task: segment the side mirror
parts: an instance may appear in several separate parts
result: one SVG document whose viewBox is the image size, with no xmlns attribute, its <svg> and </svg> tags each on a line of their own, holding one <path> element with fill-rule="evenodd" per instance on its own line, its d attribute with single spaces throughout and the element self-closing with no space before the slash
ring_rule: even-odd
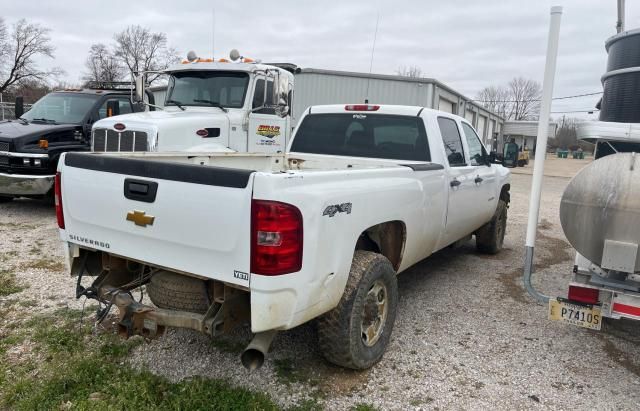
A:
<svg viewBox="0 0 640 411">
<path fill-rule="evenodd" d="M 494 151 L 493 151 L 489 153 L 488 158 L 487 165 L 493 164 L 493 163 L 497 164 L 501 164 L 502 162 L 498 160 L 497 155 L 498 154 Z"/>
<path fill-rule="evenodd" d="M 144 93 L 145 95 L 144 86 L 144 74 L 140 74 L 136 76 L 135 81 L 135 98 L 136 102 L 143 102 L 144 100 Z"/>
<path fill-rule="evenodd" d="M 289 107 L 284 100 L 281 99 L 276 109 L 276 114 L 281 117 L 286 117 L 289 113 L 290 108 Z"/>
</svg>

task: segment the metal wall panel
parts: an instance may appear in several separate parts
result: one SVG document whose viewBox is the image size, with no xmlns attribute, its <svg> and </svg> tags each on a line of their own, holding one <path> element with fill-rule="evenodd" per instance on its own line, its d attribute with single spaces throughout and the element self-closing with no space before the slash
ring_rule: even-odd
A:
<svg viewBox="0 0 640 411">
<path fill-rule="evenodd" d="M 368 101 L 373 104 L 387 104 L 410 105 L 425 107 L 431 107 L 431 83 L 406 82 L 398 80 L 374 79 L 319 73 L 307 73 L 303 72 L 295 75 L 295 90 L 293 108 L 294 119 L 298 120 L 303 112 L 311 105 L 330 104 L 364 103 L 367 92 L 367 83 L 368 81 Z"/>
<path fill-rule="evenodd" d="M 504 135 L 517 135 L 530 136 L 537 137 L 538 121 L 508 121 L 504 123 L 503 132 Z M 553 138 L 555 137 L 557 124 L 550 121 L 549 126 L 549 137 Z"/>
</svg>

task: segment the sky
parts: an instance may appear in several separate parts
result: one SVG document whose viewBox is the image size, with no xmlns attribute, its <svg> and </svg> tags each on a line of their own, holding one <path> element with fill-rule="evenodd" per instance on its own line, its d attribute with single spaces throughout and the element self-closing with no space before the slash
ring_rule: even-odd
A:
<svg viewBox="0 0 640 411">
<path fill-rule="evenodd" d="M 67 73 L 61 80 L 77 84 L 85 69 L 84 64 L 91 43 L 113 44 L 113 34 L 134 23 L 167 34 L 168 43 L 183 55 L 194 49 L 200 57 L 226 57 L 232 48 L 238 48 L 242 55 L 265 61 L 289 62 L 305 67 L 365 72 L 369 71 L 377 17 L 379 21 L 372 67 L 374 73 L 393 74 L 402 66 L 415 66 L 420 68 L 424 77 L 436 78 L 472 99 L 485 86 L 505 84 L 514 77 L 521 76 L 542 82 L 546 51 L 550 6 L 563 5 L 563 11 L 554 96 L 565 96 L 602 91 L 600 80 L 606 66 L 605 40 L 615 34 L 616 0 L 446 0 L 292 1 L 225 1 L 167 0 L 105 1 L 83 0 L 22 0 L 19 4 L 12 0 L 0 0 L 0 15 L 9 26 L 22 17 L 49 28 L 56 59 L 41 58 L 38 62 L 44 67 L 60 66 Z M 599 95 L 553 102 L 552 111 L 591 110 L 599 99 Z M 626 29 L 640 28 L 640 2 L 628 1 L 626 12 Z M 597 114 L 565 113 L 569 116 L 597 119 Z"/>
</svg>

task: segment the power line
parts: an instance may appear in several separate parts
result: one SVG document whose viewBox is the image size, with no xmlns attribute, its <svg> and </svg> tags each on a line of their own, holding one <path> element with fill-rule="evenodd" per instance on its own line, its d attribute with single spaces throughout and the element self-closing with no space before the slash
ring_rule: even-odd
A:
<svg viewBox="0 0 640 411">
<path fill-rule="evenodd" d="M 485 103 L 515 103 L 529 101 L 541 101 L 541 99 L 532 99 L 528 100 L 472 100 L 470 101 Z M 594 92 L 592 93 L 587 93 L 575 95 L 556 97 L 552 98 L 552 100 L 561 100 L 565 99 L 576 98 L 601 94 L 604 92 Z"/>
<path fill-rule="evenodd" d="M 603 92 L 601 91 L 599 92 L 588 93 L 582 94 L 569 96 L 557 97 L 553 98 L 553 100 L 557 100 L 573 98 L 588 96 L 598 95 L 599 94 L 603 94 Z"/>
<path fill-rule="evenodd" d="M 597 109 L 594 109 L 590 110 L 584 110 L 566 111 L 551 111 L 551 113 L 556 113 L 554 114 L 563 113 L 587 113 L 592 114 L 596 112 L 597 112 L 601 111 Z"/>
</svg>

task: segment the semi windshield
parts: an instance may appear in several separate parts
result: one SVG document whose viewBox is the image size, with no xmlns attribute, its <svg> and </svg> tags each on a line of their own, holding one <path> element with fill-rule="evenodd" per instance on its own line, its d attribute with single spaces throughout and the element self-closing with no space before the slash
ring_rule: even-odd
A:
<svg viewBox="0 0 640 411">
<path fill-rule="evenodd" d="M 421 118 L 414 116 L 384 115 L 380 114 L 350 113 L 348 114 L 312 114 L 306 116 L 299 127 L 292 144 L 291 151 L 318 154 L 418 161 L 430 161 L 430 154 L 425 130 Z"/>
<path fill-rule="evenodd" d="M 246 94 L 249 78 L 248 73 L 236 72 L 204 71 L 200 72 L 190 71 L 174 73 L 170 78 L 166 101 L 165 105 L 198 106 L 220 106 L 228 108 L 242 108 Z"/>
<path fill-rule="evenodd" d="M 92 109 L 99 96 L 88 94 L 62 93 L 50 93 L 36 102 L 29 111 L 21 117 L 30 121 L 34 120 L 49 121 L 59 123 L 81 123 L 90 110 Z"/>
</svg>

